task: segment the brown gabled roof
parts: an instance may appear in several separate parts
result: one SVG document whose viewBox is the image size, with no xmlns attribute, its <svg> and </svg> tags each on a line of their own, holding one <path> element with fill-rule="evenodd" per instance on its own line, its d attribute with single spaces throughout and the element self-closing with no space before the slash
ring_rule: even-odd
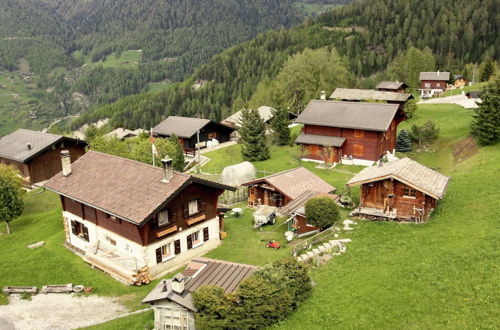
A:
<svg viewBox="0 0 500 330">
<path fill-rule="evenodd" d="M 241 282 L 253 274 L 257 268 L 256 266 L 206 258 L 198 258 L 191 261 L 184 272 L 178 275 L 186 280 L 184 293 L 180 294 L 173 292 L 171 285 L 171 280 L 163 280 L 143 299 L 142 303 L 150 303 L 163 300 L 171 300 L 188 309 L 197 311 L 193 303 L 191 293 L 195 291 L 202 286 L 209 285 L 215 285 L 223 288 L 226 293 L 233 292 Z"/>
<path fill-rule="evenodd" d="M 14 132 L 1 138 L 0 139 L 0 157 L 20 162 L 27 162 L 35 157 L 55 144 L 66 140 L 70 140 L 78 142 L 85 146 L 87 144 L 83 141 L 74 139 L 58 135 L 57 135 L 24 129 L 19 129 Z M 27 147 L 29 143 L 30 148 Z"/>
<path fill-rule="evenodd" d="M 135 224 L 141 224 L 147 221 L 190 183 L 195 182 L 220 189 L 234 190 L 234 188 L 174 171 L 173 177 L 168 183 L 162 182 L 164 169 L 129 159 L 93 151 L 89 151 L 72 164 L 72 173 L 66 177 L 60 172 L 48 181 L 45 185 L 47 189 L 95 208 Z"/>
<path fill-rule="evenodd" d="M 336 99 L 350 101 L 365 101 L 372 100 L 376 101 L 399 102 L 405 102 L 408 100 L 413 98 L 412 94 L 404 93 L 391 92 L 385 91 L 381 91 L 366 89 L 358 89 L 338 88 L 331 94 L 330 99 Z"/>
<path fill-rule="evenodd" d="M 366 168 L 357 174 L 347 182 L 347 186 L 352 186 L 393 178 L 429 195 L 436 199 L 441 199 L 444 195 L 450 178 L 415 161 L 409 158 L 404 158 L 399 160 L 385 163 L 381 167 L 375 166 Z"/>
<path fill-rule="evenodd" d="M 397 82 L 389 81 L 382 81 L 374 88 L 379 89 L 388 89 L 397 90 L 404 86 L 408 87 L 404 82 L 400 82 L 396 81 Z"/>
<path fill-rule="evenodd" d="M 303 167 L 298 167 L 298 168 L 287 170 L 245 183 L 242 185 L 249 186 L 258 183 L 266 182 L 291 199 L 295 199 L 308 190 L 317 192 L 326 193 L 333 192 L 336 188 L 332 186 L 316 175 Z"/>
<path fill-rule="evenodd" d="M 386 132 L 388 128 L 398 110 L 399 105 L 395 104 L 356 102 L 350 102 L 323 100 L 312 100 L 295 121 L 295 123 L 313 125 L 335 127 L 357 129 Z"/>
</svg>

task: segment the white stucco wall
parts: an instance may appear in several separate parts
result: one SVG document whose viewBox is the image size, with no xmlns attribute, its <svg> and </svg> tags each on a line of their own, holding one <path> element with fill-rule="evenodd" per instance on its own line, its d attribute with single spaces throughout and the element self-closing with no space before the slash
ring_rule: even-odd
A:
<svg viewBox="0 0 500 330">
<path fill-rule="evenodd" d="M 143 246 L 83 219 L 69 212 L 64 211 L 63 216 L 68 225 L 70 244 L 86 252 L 94 253 L 97 244 L 100 250 L 110 250 L 115 249 L 117 252 L 125 257 L 135 258 L 136 262 L 137 268 L 141 268 L 149 265 L 151 274 L 155 278 L 176 270 L 185 265 L 194 258 L 198 257 L 217 247 L 220 243 L 219 218 L 214 218 L 183 230 L 162 240 L 148 246 Z M 167 244 L 174 242 L 176 240 L 180 240 L 181 248 L 181 253 L 166 261 L 159 263 L 156 260 L 156 249 Z M 190 250 L 187 246 L 187 236 L 197 231 L 200 232 L 200 240 L 203 241 L 203 229 L 208 227 L 209 231 L 209 240 L 198 245 L 194 245 Z M 71 226 L 72 219 L 82 223 L 88 228 L 89 238 L 88 242 L 73 234 Z M 117 242 L 113 246 L 107 239 L 107 237 Z"/>
<path fill-rule="evenodd" d="M 156 303 L 152 306 L 154 313 L 155 330 L 160 330 L 169 329 L 168 325 L 173 327 L 180 326 L 185 327 L 189 330 L 195 330 L 195 321 L 193 312 L 176 303 L 167 300 L 163 300 Z M 168 318 L 169 315 L 179 318 L 178 320 L 174 319 L 173 321 Z M 162 316 L 162 314 L 166 315 L 167 317 Z"/>
</svg>

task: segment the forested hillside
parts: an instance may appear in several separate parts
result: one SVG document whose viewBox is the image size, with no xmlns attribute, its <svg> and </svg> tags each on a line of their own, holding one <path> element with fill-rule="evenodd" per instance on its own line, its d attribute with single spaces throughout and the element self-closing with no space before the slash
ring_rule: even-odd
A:
<svg viewBox="0 0 500 330">
<path fill-rule="evenodd" d="M 125 98 L 113 104 L 102 107 L 82 117 L 74 123 L 74 127 L 99 118 L 109 117 L 113 126 L 138 127 L 147 128 L 170 114 L 205 117 L 219 120 L 235 110 L 248 105 L 257 106 L 256 99 L 277 99 L 273 94 L 263 98 L 254 96 L 258 86 L 272 94 L 278 74 L 290 56 L 307 48 L 333 47 L 343 56 L 350 73 L 358 78 L 358 84 L 363 84 L 362 78 L 377 74 L 395 79 L 405 67 L 398 69 L 397 63 L 404 63 L 406 49 L 419 49 L 433 58 L 425 68 L 462 72 L 467 64 L 497 59 L 500 54 L 500 39 L 498 23 L 499 8 L 494 0 L 459 1 L 453 0 L 434 1 L 428 0 L 363 0 L 328 12 L 300 27 L 268 33 L 234 47 L 216 56 L 207 64 L 200 67 L 193 76 L 180 86 L 168 90 L 158 95 L 147 94 Z M 208 81 L 205 86 L 195 90 L 191 88 L 191 83 L 198 80 Z M 398 62 L 393 64 L 390 72 L 384 71 L 396 56 L 400 56 Z M 295 112 L 301 110 L 299 103 L 308 102 L 306 97 L 296 104 Z M 316 87 L 316 92 L 322 89 L 329 90 L 334 86 L 325 86 Z M 413 50 L 407 58 L 412 58 Z M 268 104 L 278 106 L 283 104 Z"/>
<path fill-rule="evenodd" d="M 35 111 L 37 119 L 29 118 L 21 126 L 36 127 L 47 124 L 50 118 L 83 112 L 90 107 L 114 101 L 123 96 L 139 93 L 147 89 L 147 83 L 163 81 L 167 85 L 189 76 L 200 64 L 205 63 L 214 55 L 233 45 L 251 38 L 262 32 L 283 27 L 289 27 L 302 21 L 304 17 L 297 9 L 292 0 L 215 0 L 211 1 L 199 0 L 120 0 L 112 1 L 90 0 L 6 0 L 0 2 L 0 76 L 4 75 L 13 84 L 24 83 L 26 90 L 31 91 L 30 100 L 19 105 L 14 101 L 15 95 L 7 86 L 6 107 L 2 109 L 2 114 L 19 110 L 27 114 Z M 129 51 L 136 51 L 140 56 L 129 62 L 121 57 Z M 48 109 L 53 109 L 47 117 Z"/>
</svg>

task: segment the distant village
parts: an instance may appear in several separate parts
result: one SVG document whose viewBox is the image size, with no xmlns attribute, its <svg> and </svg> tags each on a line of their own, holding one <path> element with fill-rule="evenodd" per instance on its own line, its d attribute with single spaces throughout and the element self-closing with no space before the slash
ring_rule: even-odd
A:
<svg viewBox="0 0 500 330">
<path fill-rule="evenodd" d="M 207 119 L 169 116 L 150 130 L 117 128 L 107 134 L 123 141 L 142 134 L 150 137 L 153 154 L 161 161 L 162 167 L 89 149 L 86 140 L 22 129 L 0 138 L 0 164 L 15 167 L 28 189 L 39 187 L 59 195 L 64 233 L 64 246 L 93 267 L 128 285 L 146 285 L 161 278 L 143 300 L 144 305 L 153 307 L 155 329 L 195 329 L 195 315 L 199 309 L 195 303 L 196 293 L 206 285 L 217 285 L 227 294 L 238 290 L 239 285 L 259 271 L 259 267 L 204 257 L 207 253 L 224 244 L 224 240 L 234 234 L 226 225 L 229 218 L 236 219 L 249 211 L 253 222 L 247 224 L 257 231 L 279 224 L 285 227 L 283 241 L 297 243 L 290 256 L 300 267 L 329 261 L 324 255 L 334 256 L 346 252 L 350 241 L 341 233 L 353 230 L 359 221 L 396 221 L 404 224 L 431 221 L 433 212 L 446 193 L 450 178 L 405 156 L 398 149 L 398 125 L 409 118 L 404 106 L 415 97 L 407 91 L 408 85 L 399 81 L 382 81 L 373 89 L 337 88 L 329 97 L 323 91 L 298 114 L 288 114 L 293 126 L 302 126 L 293 143 L 301 149 L 297 168 L 261 175 L 252 163 L 246 161 L 223 169 L 220 178 L 214 179 L 200 174 L 196 169 L 207 151 L 227 148 L 237 143 L 241 136 L 242 111 L 218 122 Z M 450 72 L 421 72 L 419 93 L 423 103 L 435 99 L 447 90 L 464 87 L 467 82 L 458 74 L 450 86 Z M 338 171 L 349 171 L 349 166 L 363 166 L 362 170 L 354 173 L 344 186 L 336 188 L 302 165 L 311 162 L 320 167 L 333 170 L 340 165 L 347 165 Z M 186 171 L 175 170 L 171 156 L 158 154 L 155 150 L 155 139 L 177 136 L 186 160 Z M 255 111 L 266 125 L 273 119 L 274 109 L 263 106 Z M 281 249 L 280 239 L 268 239 L 259 247 Z M 478 93 L 471 92 L 461 97 L 480 102 Z M 348 214 L 340 216 L 338 210 L 347 210 Z"/>
</svg>

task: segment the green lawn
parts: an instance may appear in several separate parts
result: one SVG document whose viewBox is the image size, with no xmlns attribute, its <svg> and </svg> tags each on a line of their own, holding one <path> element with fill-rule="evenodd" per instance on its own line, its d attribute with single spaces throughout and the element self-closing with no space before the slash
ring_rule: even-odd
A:
<svg viewBox="0 0 500 330">
<path fill-rule="evenodd" d="M 141 61 L 142 57 L 142 50 L 127 50 L 121 53 L 113 53 L 106 56 L 104 60 L 99 61 L 90 63 L 87 62 L 89 66 L 101 65 L 105 68 L 111 67 L 116 68 L 133 68 L 138 66 Z M 89 60 L 87 57 L 87 61 Z"/>
<path fill-rule="evenodd" d="M 462 94 L 462 91 L 466 93 L 470 91 L 478 91 L 483 90 L 481 89 L 489 83 L 487 82 L 479 82 L 481 83 L 477 83 L 470 86 L 466 86 L 462 89 L 458 88 L 453 90 L 449 90 L 445 92 L 443 96 L 449 96 Z"/>
<path fill-rule="evenodd" d="M 498 312 L 500 279 L 498 238 L 500 233 L 498 219 L 500 146 L 482 147 L 470 158 L 457 162 L 452 155 L 453 146 L 466 137 L 472 112 L 456 105 L 419 105 L 416 115 L 410 122 L 401 124 L 400 130 L 432 118 L 442 130 L 432 152 L 412 152 L 408 155 L 452 177 L 447 194 L 430 220 L 421 225 L 360 221 L 359 228 L 348 235 L 354 241 L 348 245 L 348 251 L 312 273 L 316 285 L 311 298 L 288 319 L 275 326 L 282 329 L 379 328 L 390 329 L 479 328 L 490 329 L 497 328 L 500 321 Z M 0 234 L 0 285 L 39 285 L 70 282 L 94 286 L 99 294 L 129 297 L 125 304 L 137 309 L 139 300 L 151 289 L 152 285 L 139 288 L 124 286 L 98 271 L 90 268 L 80 259 L 62 246 L 63 234 L 57 197 L 49 192 L 28 194 L 25 214 L 13 223 L 14 234 L 10 237 Z M 228 237 L 219 248 L 211 252 L 206 256 L 260 265 L 290 253 L 289 245 L 277 251 L 265 248 L 262 236 L 274 227 L 264 227 L 262 232 L 252 230 L 251 212 L 247 209 L 241 218 L 226 217 L 225 226 Z M 292 147 L 274 148 L 271 160 L 255 163 L 258 170 L 277 171 L 297 166 Z M 202 170 L 217 172 L 224 166 L 240 162 L 239 145 L 206 154 L 214 158 Z M 144 329 L 144 324 L 151 324 L 152 314 L 148 312 L 107 323 L 93 329 Z M 313 163 L 302 164 L 341 190 L 350 175 L 331 170 L 317 169 Z M 44 239 L 46 246 L 36 250 L 27 250 L 24 245 Z M 283 227 L 270 236 L 284 243 Z M 344 166 L 340 168 L 353 172 L 359 171 L 359 167 Z"/>
</svg>

